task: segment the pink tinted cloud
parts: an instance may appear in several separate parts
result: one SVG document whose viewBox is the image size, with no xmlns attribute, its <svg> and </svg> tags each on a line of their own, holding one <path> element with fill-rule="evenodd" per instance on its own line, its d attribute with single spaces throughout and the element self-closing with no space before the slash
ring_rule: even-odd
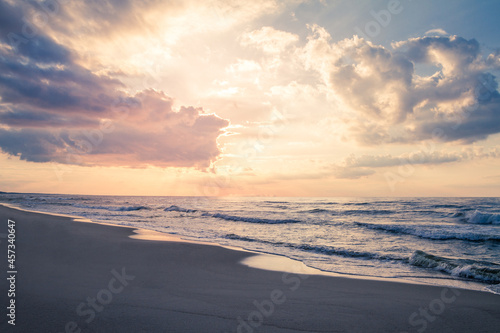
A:
<svg viewBox="0 0 500 333">
<path fill-rule="evenodd" d="M 30 39 L 11 39 L 12 33 L 22 37 L 24 12 L 21 7 L 0 2 L 1 16 L 9 19 L 0 21 L 0 149 L 6 154 L 19 157 L 23 160 L 35 162 L 54 162 L 83 165 L 142 167 L 150 165 L 155 166 L 189 167 L 206 168 L 220 155 L 217 139 L 229 122 L 213 114 L 206 114 L 202 108 L 190 107 L 173 108 L 173 98 L 160 91 L 148 89 L 132 95 L 124 92 L 125 85 L 119 80 L 107 75 L 98 75 L 76 63 L 74 51 L 59 43 L 41 31 Z"/>
</svg>

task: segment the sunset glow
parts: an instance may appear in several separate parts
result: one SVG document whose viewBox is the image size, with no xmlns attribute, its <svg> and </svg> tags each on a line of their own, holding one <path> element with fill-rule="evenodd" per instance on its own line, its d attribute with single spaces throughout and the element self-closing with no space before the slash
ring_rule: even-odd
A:
<svg viewBox="0 0 500 333">
<path fill-rule="evenodd" d="M 497 14 L 500 8 L 495 2 L 439 1 L 289 1 L 267 0 L 252 1 L 51 1 L 0 1 L 0 191 L 129 195 L 285 196 L 500 196 L 500 99 L 497 80 L 500 64 Z"/>
</svg>

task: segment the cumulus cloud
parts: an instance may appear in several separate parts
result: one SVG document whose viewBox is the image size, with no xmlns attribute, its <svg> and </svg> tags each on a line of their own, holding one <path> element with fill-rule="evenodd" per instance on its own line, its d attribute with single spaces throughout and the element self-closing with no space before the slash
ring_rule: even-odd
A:
<svg viewBox="0 0 500 333">
<path fill-rule="evenodd" d="M 368 145 L 396 142 L 403 143 L 412 143 L 432 139 L 470 143 L 500 132 L 500 96 L 498 92 L 496 79 L 490 72 L 499 68 L 498 53 L 483 57 L 478 41 L 474 39 L 468 40 L 455 36 L 426 36 L 393 43 L 390 48 L 377 45 L 356 36 L 352 38 L 333 43 L 327 31 L 320 27 L 313 25 L 311 35 L 302 51 L 302 57 L 306 67 L 317 71 L 333 93 L 351 113 L 346 121 L 350 128 L 350 133 L 358 142 Z M 419 65 L 437 69 L 433 74 L 425 75 L 418 71 Z"/>
<path fill-rule="evenodd" d="M 76 63 L 73 51 L 39 31 L 30 35 L 26 34 L 25 9 L 0 1 L 0 147 L 3 152 L 32 162 L 56 162 L 72 164 L 141 167 L 148 165 L 193 167 L 206 168 L 220 154 L 216 139 L 229 123 L 215 115 L 206 113 L 202 108 L 188 107 L 173 108 L 173 99 L 162 92 L 150 89 L 132 94 L 126 92 L 123 82 L 106 75 L 98 75 Z"/>
</svg>

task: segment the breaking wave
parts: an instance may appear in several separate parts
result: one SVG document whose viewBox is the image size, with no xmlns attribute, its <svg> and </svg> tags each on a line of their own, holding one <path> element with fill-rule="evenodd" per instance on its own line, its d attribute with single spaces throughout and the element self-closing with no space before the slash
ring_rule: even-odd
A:
<svg viewBox="0 0 500 333">
<path fill-rule="evenodd" d="M 500 225 L 500 214 L 498 213 L 483 213 L 477 210 L 473 211 L 475 212 L 470 212 L 465 214 L 464 220 L 466 223 L 475 224 L 487 224 Z"/>
<path fill-rule="evenodd" d="M 308 252 L 312 252 L 320 254 L 331 255 L 335 255 L 350 258 L 366 259 L 368 260 L 372 259 L 381 260 L 397 260 L 395 261 L 407 260 L 407 258 L 404 258 L 387 255 L 380 255 L 375 253 L 360 251 L 355 251 L 341 248 L 337 248 L 330 246 L 318 246 L 307 244 L 298 244 L 278 242 L 273 242 L 264 240 L 260 240 L 243 236 L 239 236 L 235 234 L 227 234 L 224 238 L 249 242 L 256 242 L 278 246 L 283 247 L 291 248 Z"/>
<path fill-rule="evenodd" d="M 458 228 L 455 226 L 445 226 L 441 225 L 429 226 L 418 226 L 394 224 L 376 224 L 355 222 L 356 225 L 374 230 L 378 230 L 391 233 L 398 234 L 410 235 L 422 238 L 434 240 L 452 240 L 452 239 L 476 242 L 481 241 L 500 241 L 500 235 L 493 235 L 486 231 L 476 230 L 471 226 L 468 228 Z"/>
<path fill-rule="evenodd" d="M 233 215 L 229 215 L 218 213 L 210 214 L 212 213 L 203 213 L 202 216 L 208 217 L 212 217 L 230 221 L 245 222 L 251 223 L 268 224 L 279 224 L 296 223 L 300 223 L 300 220 L 290 219 L 267 219 L 263 218 L 245 217 Z"/>
<path fill-rule="evenodd" d="M 478 280 L 489 283 L 500 283 L 500 265 L 488 262 L 462 259 L 454 259 L 436 256 L 417 250 L 412 255 L 409 260 L 409 263 L 414 266 L 426 268 L 431 268 L 451 275 L 451 276 L 470 279 Z"/>
<path fill-rule="evenodd" d="M 192 213 L 197 212 L 197 210 L 193 209 L 188 209 L 176 206 L 177 205 L 171 205 L 171 206 L 164 209 L 164 211 L 173 211 L 177 212 Z"/>
<path fill-rule="evenodd" d="M 358 210 L 340 210 L 336 212 L 335 212 L 331 215 L 355 215 L 353 216 L 360 215 L 391 215 L 397 213 L 396 211 L 392 210 L 369 209 L 367 210 L 360 209 Z"/>
</svg>

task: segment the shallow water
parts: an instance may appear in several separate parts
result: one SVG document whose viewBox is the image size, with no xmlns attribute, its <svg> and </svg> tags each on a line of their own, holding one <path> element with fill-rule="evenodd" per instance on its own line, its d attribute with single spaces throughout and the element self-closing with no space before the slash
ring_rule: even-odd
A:
<svg viewBox="0 0 500 333">
<path fill-rule="evenodd" d="M 86 217 L 94 221 L 138 227 L 181 235 L 190 239 L 220 243 L 266 253 L 280 254 L 301 261 L 311 267 L 339 274 L 399 279 L 479 290 L 500 284 L 500 198 L 247 198 L 163 197 L 86 196 L 72 195 L 24 194 L 0 194 L 0 202 L 12 204 L 27 209 Z"/>
</svg>

